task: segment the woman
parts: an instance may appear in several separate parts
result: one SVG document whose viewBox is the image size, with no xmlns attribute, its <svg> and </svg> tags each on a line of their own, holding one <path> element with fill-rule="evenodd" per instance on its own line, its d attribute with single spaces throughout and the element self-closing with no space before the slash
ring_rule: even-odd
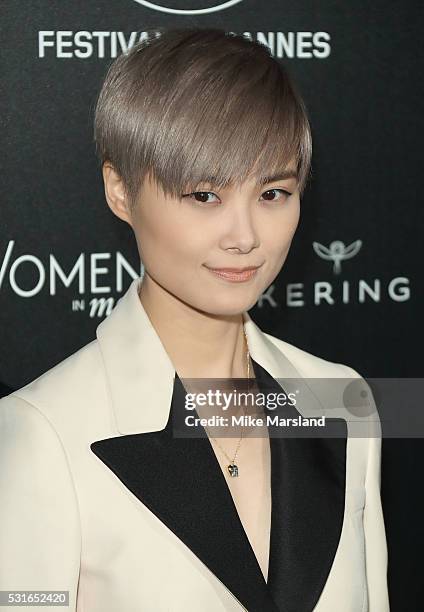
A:
<svg viewBox="0 0 424 612">
<path fill-rule="evenodd" d="M 286 408 L 283 415 L 323 415 L 334 409 L 311 389 L 308 379 L 363 379 L 349 367 L 322 359 L 261 331 L 247 313 L 283 267 L 299 218 L 300 200 L 309 172 L 311 153 L 310 130 L 304 105 L 282 66 L 260 45 L 216 29 L 170 30 L 137 46 L 111 64 L 96 106 L 95 137 L 102 166 L 106 200 L 112 212 L 132 227 L 144 267 L 144 277 L 135 279 L 112 312 L 98 327 L 96 339 L 25 387 L 0 400 L 1 445 L 0 450 L 0 588 L 4 590 L 69 590 L 69 609 L 87 612 L 241 611 L 385 612 L 389 609 L 386 582 L 387 553 L 379 489 L 380 437 L 369 435 L 334 437 L 271 436 L 272 427 L 234 427 L 229 436 L 205 426 L 202 436 L 176 435 L 171 417 L 179 414 L 192 381 L 208 379 L 244 380 L 258 391 L 287 391 L 293 379 L 302 392 L 298 408 Z M 229 407 L 232 416 L 243 414 L 236 405 Z M 207 416 L 206 407 L 197 407 L 196 416 Z"/>
</svg>

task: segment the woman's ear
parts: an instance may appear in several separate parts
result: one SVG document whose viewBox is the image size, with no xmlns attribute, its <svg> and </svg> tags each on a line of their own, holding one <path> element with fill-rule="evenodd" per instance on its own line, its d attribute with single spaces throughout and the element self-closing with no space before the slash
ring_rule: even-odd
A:
<svg viewBox="0 0 424 612">
<path fill-rule="evenodd" d="M 104 162 L 102 170 L 104 185 L 105 197 L 109 207 L 113 213 L 132 227 L 132 219 L 127 198 L 122 180 L 110 162 Z"/>
</svg>

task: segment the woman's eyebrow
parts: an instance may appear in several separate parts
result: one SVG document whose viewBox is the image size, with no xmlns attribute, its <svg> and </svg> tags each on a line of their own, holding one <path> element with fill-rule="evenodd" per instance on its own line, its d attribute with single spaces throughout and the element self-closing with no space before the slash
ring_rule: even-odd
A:
<svg viewBox="0 0 424 612">
<path fill-rule="evenodd" d="M 273 182 L 281 180 L 285 180 L 289 178 L 294 178 L 298 179 L 298 175 L 297 171 L 293 170 L 285 170 L 287 171 L 282 171 L 274 175 L 270 176 L 261 177 L 259 180 L 259 184 L 262 185 Z"/>
<path fill-rule="evenodd" d="M 290 178 L 294 178 L 298 180 L 298 171 L 291 169 L 287 170 L 281 171 L 274 175 L 268 176 L 260 177 L 258 184 L 263 185 L 281 180 L 285 180 Z M 215 176 L 208 175 L 205 179 L 200 181 L 197 185 L 198 186 L 205 184 L 206 185 L 216 185 L 217 180 Z"/>
</svg>

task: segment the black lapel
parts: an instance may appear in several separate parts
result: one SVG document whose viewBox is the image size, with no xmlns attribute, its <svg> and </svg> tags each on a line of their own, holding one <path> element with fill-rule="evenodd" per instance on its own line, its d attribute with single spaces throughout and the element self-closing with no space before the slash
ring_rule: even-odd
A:
<svg viewBox="0 0 424 612">
<path fill-rule="evenodd" d="M 172 436 L 172 416 L 184 403 L 184 387 L 176 374 L 169 421 L 164 430 L 115 437 L 93 442 L 90 448 L 137 498 L 154 513 L 217 577 L 234 595 L 249 612 L 310 612 L 314 607 L 325 584 L 340 538 L 344 512 L 346 437 L 325 439 L 292 437 L 288 438 L 275 437 L 274 426 L 270 428 L 272 510 L 268 585 L 265 581 L 241 522 L 224 477 L 207 438 L 177 438 Z M 259 388 L 265 391 L 283 392 L 282 388 L 263 367 L 252 360 Z M 299 416 L 295 408 L 279 408 L 271 413 L 283 416 Z"/>
<path fill-rule="evenodd" d="M 272 501 L 270 552 L 268 579 L 269 592 L 281 612 L 311 612 L 316 605 L 329 574 L 340 539 L 343 522 L 345 500 L 346 446 L 347 427 L 344 419 L 326 418 L 326 430 L 336 437 L 324 438 L 317 428 L 288 428 L 285 438 L 281 437 L 282 429 L 275 426 L 269 426 L 271 457 L 271 479 Z M 259 388 L 265 392 L 282 392 L 282 388 L 266 370 L 254 361 L 254 367 Z M 289 405 L 265 412 L 285 417 L 297 418 L 299 414 L 295 407 Z"/>
<path fill-rule="evenodd" d="M 128 489 L 162 521 L 217 577 L 234 595 L 249 612 L 279 612 L 268 592 L 267 585 L 238 515 L 235 505 L 208 438 L 177 438 L 172 436 L 172 414 L 183 406 L 185 390 L 180 380 L 176 375 L 169 420 L 165 429 L 159 431 L 115 437 L 94 442 L 90 446 L 91 450 L 113 471 Z"/>
</svg>

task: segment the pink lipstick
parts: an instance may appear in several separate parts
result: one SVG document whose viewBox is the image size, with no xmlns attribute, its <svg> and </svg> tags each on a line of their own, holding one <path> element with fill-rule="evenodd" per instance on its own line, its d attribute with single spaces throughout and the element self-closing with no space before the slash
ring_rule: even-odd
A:
<svg viewBox="0 0 424 612">
<path fill-rule="evenodd" d="M 222 268 L 216 269 L 205 266 L 210 271 L 217 276 L 229 281 L 236 282 L 243 282 L 249 280 L 254 277 L 259 267 L 260 266 L 253 266 L 242 268 Z"/>
</svg>

